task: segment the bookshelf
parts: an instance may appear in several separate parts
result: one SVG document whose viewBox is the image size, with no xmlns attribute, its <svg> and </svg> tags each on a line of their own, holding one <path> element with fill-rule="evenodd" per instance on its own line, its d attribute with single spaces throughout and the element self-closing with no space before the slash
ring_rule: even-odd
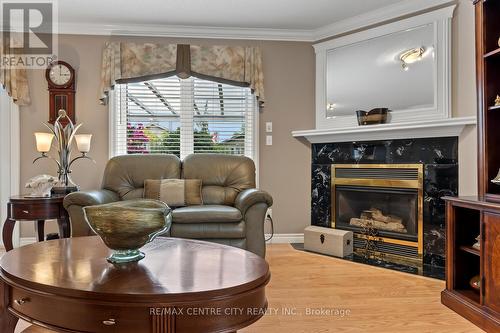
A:
<svg viewBox="0 0 500 333">
<path fill-rule="evenodd" d="M 500 93 L 500 47 L 500 1 L 492 0 L 475 0 L 476 35 L 476 66 L 478 101 L 478 122 L 479 192 L 479 198 L 500 203 L 500 185 L 491 182 L 499 172 L 500 166 L 500 151 L 499 147 L 500 141 L 500 106 L 495 106 L 495 99 Z"/>
<path fill-rule="evenodd" d="M 446 205 L 447 240 L 446 251 L 446 288 L 441 295 L 442 303 L 488 332 L 500 332 L 500 186 L 491 182 L 496 176 L 500 167 L 500 106 L 496 106 L 495 101 L 500 92 L 500 0 L 475 0 L 476 44 L 476 76 L 478 103 L 478 197 L 445 197 Z M 469 280 L 479 275 L 480 286 L 479 290 L 473 289 Z M 472 247 L 479 235 L 480 250 Z"/>
<path fill-rule="evenodd" d="M 446 288 L 441 295 L 442 303 L 488 332 L 500 332 L 500 326 L 500 204 L 485 201 L 475 197 L 445 197 L 446 204 L 447 240 Z M 476 290 L 471 286 L 470 281 L 475 275 L 480 277 L 480 290 Z M 479 235 L 480 249 L 472 247 Z"/>
</svg>

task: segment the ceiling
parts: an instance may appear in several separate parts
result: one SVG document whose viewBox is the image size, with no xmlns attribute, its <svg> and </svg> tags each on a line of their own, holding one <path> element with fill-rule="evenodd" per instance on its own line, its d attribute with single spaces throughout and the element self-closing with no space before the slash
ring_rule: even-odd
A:
<svg viewBox="0 0 500 333">
<path fill-rule="evenodd" d="M 117 0 L 74 0 L 70 1 L 59 1 L 59 23 L 79 23 L 156 25 L 206 26 L 210 27 L 280 29 L 314 29 L 400 2 L 403 0 L 263 0 Z"/>
<path fill-rule="evenodd" d="M 125 35 L 216 38 L 310 41 L 316 41 L 425 10 L 448 3 L 455 0 L 74 0 L 70 1 L 58 1 L 59 15 L 58 33 L 67 34 Z"/>
</svg>

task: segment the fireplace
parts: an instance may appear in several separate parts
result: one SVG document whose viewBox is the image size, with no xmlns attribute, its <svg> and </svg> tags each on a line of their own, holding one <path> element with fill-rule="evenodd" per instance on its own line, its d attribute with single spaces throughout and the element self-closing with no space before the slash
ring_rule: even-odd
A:
<svg viewBox="0 0 500 333">
<path fill-rule="evenodd" d="M 399 262 L 413 262 L 422 265 L 423 247 L 423 164 L 331 164 L 331 188 L 332 228 L 354 231 L 354 247 L 356 252 L 366 254 L 366 246 L 369 241 L 371 248 L 371 255 L 381 259 Z"/>
<path fill-rule="evenodd" d="M 400 256 L 406 252 L 411 253 L 407 257 L 417 258 L 421 252 L 424 258 L 418 262 L 423 262 L 423 268 L 408 262 L 403 263 L 384 260 L 366 260 L 363 256 L 355 255 L 345 259 L 363 262 L 373 265 L 431 277 L 444 278 L 446 262 L 445 254 L 446 242 L 445 203 L 441 198 L 445 196 L 458 196 L 458 137 L 440 137 L 434 138 L 394 139 L 382 140 L 347 142 L 316 143 L 312 144 L 311 176 L 311 225 L 323 227 L 335 227 L 335 223 L 338 219 L 332 206 L 336 203 L 334 186 L 368 187 L 366 177 L 341 174 L 354 169 L 364 169 L 383 165 L 396 166 L 423 165 L 423 194 L 418 200 L 418 204 L 423 203 L 423 208 L 417 214 L 423 214 L 422 229 L 418 224 L 417 241 L 423 247 L 421 251 L 412 239 L 406 239 L 399 233 L 393 242 L 377 242 L 378 248 L 386 253 L 395 253 Z M 369 180 L 373 180 L 370 185 L 375 185 L 374 181 L 381 179 L 403 180 L 415 183 L 415 171 L 406 170 L 414 175 L 401 175 L 402 171 L 398 171 L 399 175 L 392 177 L 371 175 Z M 395 188 L 390 186 L 378 185 L 379 189 L 395 190 L 404 188 L 418 191 L 421 187 L 402 186 Z M 362 246 L 363 239 L 356 237 L 355 241 L 358 249 Z M 395 236 L 387 233 L 376 237 Z M 349 170 L 341 171 L 341 166 L 346 166 Z M 382 214 L 389 215 L 385 212 L 382 206 Z M 332 173 L 332 167 L 336 167 L 336 171 Z M 396 216 L 401 213 L 390 213 Z M 379 171 L 386 174 L 386 171 Z"/>
</svg>

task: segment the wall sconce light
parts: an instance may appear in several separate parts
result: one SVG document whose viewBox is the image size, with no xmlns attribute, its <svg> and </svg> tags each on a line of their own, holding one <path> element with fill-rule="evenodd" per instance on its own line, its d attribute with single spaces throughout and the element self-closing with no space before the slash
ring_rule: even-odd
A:
<svg viewBox="0 0 500 333">
<path fill-rule="evenodd" d="M 409 64 L 422 60 L 425 52 L 425 48 L 423 47 L 419 47 L 421 48 L 415 48 L 407 50 L 400 54 L 399 58 L 402 63 L 402 66 L 403 70 L 408 71 L 409 69 Z"/>
<path fill-rule="evenodd" d="M 335 109 L 336 105 L 335 103 L 328 103 L 326 108 L 327 108 L 328 111 L 333 111 Z"/>
</svg>

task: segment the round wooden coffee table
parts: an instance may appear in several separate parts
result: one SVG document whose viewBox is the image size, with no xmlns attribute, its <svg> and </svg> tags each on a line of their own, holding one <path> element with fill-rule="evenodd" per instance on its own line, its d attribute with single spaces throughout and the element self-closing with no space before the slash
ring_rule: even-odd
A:
<svg viewBox="0 0 500 333">
<path fill-rule="evenodd" d="M 135 263 L 112 265 L 105 260 L 110 253 L 98 236 L 47 241 L 15 249 L 5 254 L 0 261 L 0 333 L 12 333 L 19 318 L 45 328 L 61 332 L 118 332 L 122 333 L 219 332 L 232 332 L 251 324 L 264 315 L 267 308 L 265 287 L 270 278 L 269 267 L 265 260 L 252 253 L 232 247 L 199 241 L 170 238 L 159 238 L 144 247 L 145 259 Z"/>
</svg>

